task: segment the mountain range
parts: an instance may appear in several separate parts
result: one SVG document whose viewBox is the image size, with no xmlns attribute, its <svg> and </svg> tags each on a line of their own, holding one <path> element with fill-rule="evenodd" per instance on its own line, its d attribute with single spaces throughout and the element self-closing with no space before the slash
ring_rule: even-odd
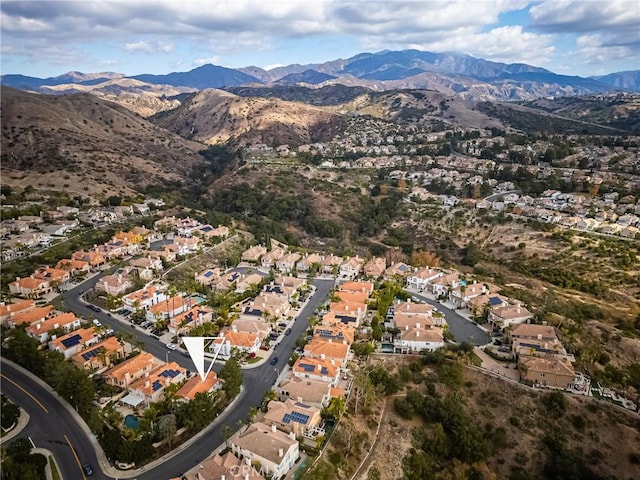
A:
<svg viewBox="0 0 640 480">
<path fill-rule="evenodd" d="M 80 91 L 100 92 L 106 83 L 112 90 L 124 81 L 131 90 L 131 80 L 142 82 L 139 86 L 148 92 L 153 89 L 148 85 L 163 86 L 156 95 L 167 96 L 167 85 L 183 92 L 215 88 L 229 88 L 243 86 L 303 85 L 315 88 L 333 84 L 364 87 L 376 91 L 410 88 L 429 89 L 478 100 L 531 100 L 536 98 L 554 96 L 567 96 L 620 91 L 640 91 L 640 70 L 612 73 L 607 75 L 587 78 L 557 74 L 546 69 L 521 63 L 504 64 L 457 53 L 437 53 L 415 50 L 391 51 L 386 50 L 375 53 L 363 53 L 347 59 L 339 59 L 323 63 L 303 65 L 295 64 L 267 70 L 254 66 L 236 69 L 207 64 L 185 72 L 174 72 L 163 75 L 142 74 L 129 77 L 115 72 L 88 73 L 72 72 L 44 79 L 16 74 L 3 75 L 0 80 L 3 85 L 39 93 L 74 93 Z"/>
</svg>

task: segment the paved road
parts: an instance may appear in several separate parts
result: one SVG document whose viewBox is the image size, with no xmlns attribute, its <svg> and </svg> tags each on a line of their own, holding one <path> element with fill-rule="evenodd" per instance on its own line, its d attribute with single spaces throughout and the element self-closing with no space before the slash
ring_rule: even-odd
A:
<svg viewBox="0 0 640 480">
<path fill-rule="evenodd" d="M 21 406 L 28 412 L 30 419 L 26 427 L 18 436 L 22 438 L 30 437 L 36 447 L 46 448 L 52 452 L 60 468 L 62 476 L 65 480 L 84 480 L 84 475 L 78 462 L 82 464 L 89 463 L 93 465 L 98 465 L 96 454 L 91 444 L 95 439 L 87 439 L 85 432 L 79 427 L 74 418 L 65 409 L 61 404 L 60 399 L 51 390 L 20 371 L 5 361 L 1 361 L 2 374 L 1 391 L 15 403 Z M 75 449 L 78 459 L 72 454 L 71 445 Z"/>
<path fill-rule="evenodd" d="M 315 313 L 316 308 L 326 300 L 330 291 L 334 284 L 334 280 L 316 279 L 311 282 L 317 289 L 291 327 L 291 334 L 283 337 L 275 353 L 279 360 L 275 366 L 268 362 L 258 367 L 244 371 L 243 384 L 244 393 L 231 410 L 223 414 L 224 418 L 215 424 L 208 432 L 165 463 L 136 476 L 137 480 L 160 480 L 174 476 L 191 468 L 197 463 L 205 458 L 224 441 L 223 429 L 226 424 L 235 430 L 239 420 L 246 421 L 250 409 L 259 405 L 267 391 L 271 389 L 278 375 L 282 371 L 295 347 L 295 342 L 308 327 L 309 318 Z M 89 310 L 80 298 L 81 293 L 97 283 L 99 275 L 62 294 L 66 308 L 81 316 L 90 314 L 116 331 L 130 333 L 144 344 L 143 349 L 151 353 L 158 358 L 165 360 L 168 351 L 164 344 L 104 313 L 99 313 Z M 178 352 L 168 352 L 169 360 L 175 361 L 185 368 L 194 370 L 191 360 Z M 83 438 L 84 434 L 77 424 L 74 438 Z M 94 478 L 111 478 L 98 470 Z M 87 457 L 92 460 L 94 466 L 98 465 L 93 454 L 86 453 Z M 60 463 L 68 464 L 68 460 L 62 457 Z M 213 369 L 218 371 L 221 365 L 216 364 Z M 33 410 L 25 407 L 30 415 Z M 88 445 L 86 437 L 83 444 Z M 68 477 L 72 480 L 76 477 Z"/>
<path fill-rule="evenodd" d="M 468 342 L 477 345 L 483 345 L 491 342 L 491 338 L 485 331 L 475 324 L 448 307 L 421 294 L 411 290 L 407 290 L 411 295 L 435 307 L 444 314 L 449 326 L 449 330 L 453 335 L 456 342 Z"/>
</svg>

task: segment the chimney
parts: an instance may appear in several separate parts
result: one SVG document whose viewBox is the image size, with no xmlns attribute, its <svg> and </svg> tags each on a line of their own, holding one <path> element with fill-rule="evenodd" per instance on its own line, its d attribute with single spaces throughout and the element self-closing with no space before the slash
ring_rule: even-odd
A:
<svg viewBox="0 0 640 480">
<path fill-rule="evenodd" d="M 409 324 L 405 325 L 405 331 L 408 331 L 409 329 L 409 325 L 407 325 Z"/>
<path fill-rule="evenodd" d="M 271 425 L 271 429 L 272 433 L 276 433 L 277 429 L 275 422 Z"/>
<path fill-rule="evenodd" d="M 226 478 L 224 474 L 223 473 L 220 477 L 220 480 L 226 480 Z"/>
<path fill-rule="evenodd" d="M 293 440 L 295 440 L 295 434 L 292 430 L 290 433 L 289 431 L 289 438 Z"/>
<path fill-rule="evenodd" d="M 146 381 L 145 382 L 145 387 L 149 387 L 150 385 L 150 381 L 148 380 Z"/>
<path fill-rule="evenodd" d="M 542 334 L 538 334 L 537 337 L 538 340 L 542 340 Z"/>
<path fill-rule="evenodd" d="M 421 324 L 420 323 L 416 323 L 416 329 L 420 329 Z"/>
<path fill-rule="evenodd" d="M 281 448 L 278 449 L 278 454 L 281 459 L 284 455 L 284 450 Z"/>
<path fill-rule="evenodd" d="M 245 462 L 247 466 L 251 466 L 251 458 L 249 457 L 245 457 Z"/>
<path fill-rule="evenodd" d="M 521 313 L 521 309 L 519 306 L 516 310 L 516 313 L 520 314 Z"/>
<path fill-rule="evenodd" d="M 236 325 L 232 323 L 231 327 L 232 331 L 232 332 L 236 332 L 237 334 L 238 329 L 237 331 L 237 327 Z"/>
<path fill-rule="evenodd" d="M 416 332 L 416 337 L 419 337 L 420 332 L 418 331 L 420 330 L 416 330 L 415 334 Z"/>
<path fill-rule="evenodd" d="M 325 359 L 325 355 L 323 352 L 320 356 L 320 357 L 323 361 Z"/>
</svg>

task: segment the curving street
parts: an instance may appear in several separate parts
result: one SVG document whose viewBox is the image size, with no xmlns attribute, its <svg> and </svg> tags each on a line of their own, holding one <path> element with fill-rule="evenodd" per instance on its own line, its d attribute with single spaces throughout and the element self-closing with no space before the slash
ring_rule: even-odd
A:
<svg viewBox="0 0 640 480">
<path fill-rule="evenodd" d="M 180 447 L 170 454 L 170 459 L 159 459 L 136 471 L 119 472 L 104 463 L 104 454 L 86 426 L 79 424 L 67 409 L 71 408 L 45 385 L 33 379 L 26 373 L 2 363 L 3 375 L 2 390 L 13 400 L 20 404 L 31 416 L 31 420 L 20 436 L 31 436 L 37 446 L 44 446 L 53 452 L 60 465 L 65 480 L 85 479 L 63 435 L 67 435 L 77 452 L 80 463 L 91 463 L 94 467 L 94 479 L 135 478 L 142 480 L 160 480 L 173 477 L 191 468 L 224 442 L 223 428 L 227 424 L 235 431 L 239 420 L 246 421 L 250 409 L 260 404 L 265 393 L 273 386 L 278 374 L 283 369 L 295 347 L 295 342 L 307 328 L 309 319 L 319 305 L 325 301 L 334 284 L 333 280 L 316 279 L 311 281 L 316 290 L 291 326 L 291 334 L 283 337 L 277 350 L 279 360 L 274 366 L 267 362 L 260 366 L 243 371 L 243 391 L 238 399 L 202 434 L 185 447 Z M 194 369 L 191 359 L 178 352 L 169 351 L 163 343 L 102 312 L 92 312 L 80 298 L 81 294 L 95 285 L 101 276 L 96 276 L 65 292 L 62 297 L 66 308 L 81 316 L 90 315 L 116 331 L 129 333 L 144 344 L 143 349 L 160 359 L 173 361 L 190 370 Z M 21 386 L 35 398 L 30 397 L 6 378 Z M 39 445 L 39 441 L 50 442 L 54 446 Z M 43 404 L 47 412 L 40 407 L 34 398 Z M 215 364 L 214 369 L 219 370 L 221 364 Z"/>
</svg>

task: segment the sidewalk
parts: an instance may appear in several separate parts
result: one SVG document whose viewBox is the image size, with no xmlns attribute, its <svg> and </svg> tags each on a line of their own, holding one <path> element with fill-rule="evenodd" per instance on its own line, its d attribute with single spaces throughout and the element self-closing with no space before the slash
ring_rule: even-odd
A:
<svg viewBox="0 0 640 480">
<path fill-rule="evenodd" d="M 13 429 L 8 432 L 5 436 L 0 439 L 0 445 L 12 439 L 18 435 L 27 425 L 30 419 L 30 418 L 27 412 L 20 407 L 20 416 Z"/>
</svg>

